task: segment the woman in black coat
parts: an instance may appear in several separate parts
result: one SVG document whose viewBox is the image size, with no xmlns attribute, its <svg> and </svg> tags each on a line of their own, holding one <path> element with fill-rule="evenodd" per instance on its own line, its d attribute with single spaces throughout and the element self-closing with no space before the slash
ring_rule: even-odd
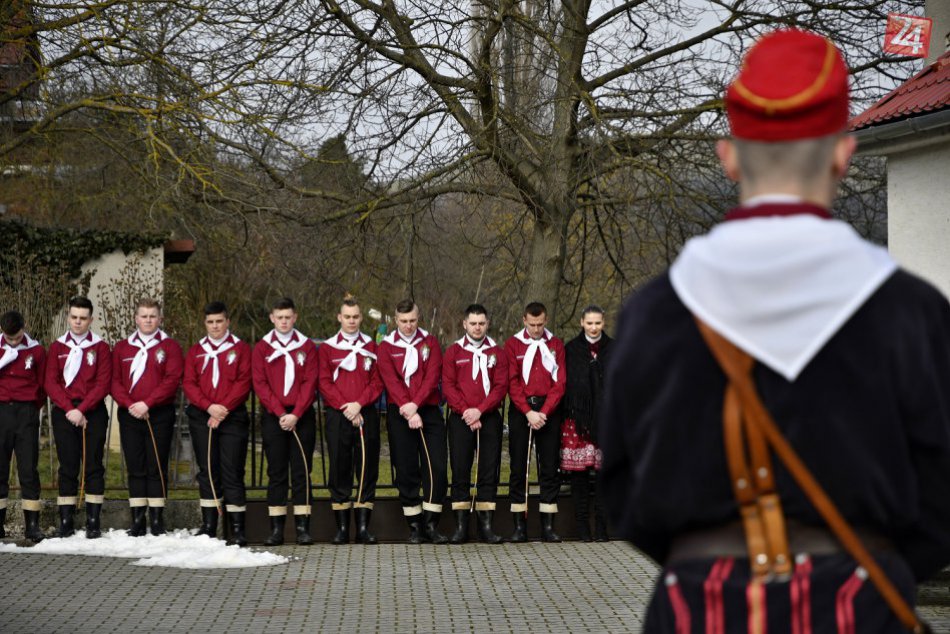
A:
<svg viewBox="0 0 950 634">
<path fill-rule="evenodd" d="M 582 327 L 580 334 L 566 344 L 567 387 L 564 399 L 565 407 L 565 419 L 562 426 L 561 463 L 562 471 L 571 473 L 571 485 L 575 508 L 575 516 L 579 538 L 588 542 L 592 540 L 589 518 L 589 506 L 591 490 L 591 471 L 600 469 L 602 457 L 601 449 L 596 445 L 598 412 L 603 389 L 603 380 L 612 341 L 604 332 L 604 310 L 592 304 L 583 310 L 580 322 Z M 599 497 L 595 497 L 595 537 L 597 541 L 608 541 L 608 537 L 604 511 Z"/>
</svg>

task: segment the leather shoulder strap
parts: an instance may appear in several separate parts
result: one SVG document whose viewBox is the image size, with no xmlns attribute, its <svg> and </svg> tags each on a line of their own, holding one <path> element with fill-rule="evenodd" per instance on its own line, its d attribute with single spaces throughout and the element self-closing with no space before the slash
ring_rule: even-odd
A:
<svg viewBox="0 0 950 634">
<path fill-rule="evenodd" d="M 759 397 L 750 372 L 743 368 L 749 368 L 748 355 L 696 317 L 696 322 L 707 345 L 729 380 L 727 390 L 734 389 L 742 406 L 743 415 L 749 425 L 757 427 L 780 460 L 785 466 L 845 549 L 868 573 L 870 578 L 886 602 L 903 625 L 913 632 L 925 632 L 925 627 L 871 555 L 862 542 L 780 431 Z"/>
</svg>

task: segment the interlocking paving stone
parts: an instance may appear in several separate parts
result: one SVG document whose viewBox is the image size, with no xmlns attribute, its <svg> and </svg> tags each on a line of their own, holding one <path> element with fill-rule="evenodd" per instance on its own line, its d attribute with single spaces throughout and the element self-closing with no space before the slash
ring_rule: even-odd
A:
<svg viewBox="0 0 950 634">
<path fill-rule="evenodd" d="M 279 566 L 232 570 L 192 570 L 135 567 L 126 559 L 0 553 L 3 587 L 0 603 L 0 630 L 6 633 L 101 632 L 270 631 L 293 632 L 518 632 L 547 630 L 554 632 L 637 632 L 652 589 L 657 568 L 625 543 L 585 544 L 575 542 L 553 545 L 534 543 L 513 545 L 417 546 L 386 544 L 373 547 L 320 545 L 309 547 L 285 546 L 269 550 L 295 558 L 291 563 Z M 937 631 L 950 631 L 950 601 L 934 599 L 920 609 Z M 920 592 L 923 597 L 949 597 L 944 579 Z"/>
</svg>

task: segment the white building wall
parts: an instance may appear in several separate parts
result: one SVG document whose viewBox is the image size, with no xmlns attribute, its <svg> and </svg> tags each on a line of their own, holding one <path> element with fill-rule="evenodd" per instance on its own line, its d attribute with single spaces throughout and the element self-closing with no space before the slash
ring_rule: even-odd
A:
<svg viewBox="0 0 950 634">
<path fill-rule="evenodd" d="M 888 155 L 888 243 L 890 252 L 901 265 L 937 286 L 945 295 L 950 296 L 950 144 L 943 143 Z"/>
</svg>

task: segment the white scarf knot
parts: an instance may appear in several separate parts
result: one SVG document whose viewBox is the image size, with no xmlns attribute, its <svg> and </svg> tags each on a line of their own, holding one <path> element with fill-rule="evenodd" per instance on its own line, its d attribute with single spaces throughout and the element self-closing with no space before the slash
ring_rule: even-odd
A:
<svg viewBox="0 0 950 634">
<path fill-rule="evenodd" d="M 334 371 L 333 376 L 333 380 L 335 383 L 341 370 L 351 372 L 355 370 L 357 366 L 357 356 L 360 355 L 376 361 L 377 356 L 364 348 L 372 340 L 361 332 L 357 332 L 355 337 L 351 341 L 341 330 L 337 335 L 323 342 L 323 344 L 342 351 L 347 351 L 348 353 Z"/>
<path fill-rule="evenodd" d="M 295 364 L 291 352 L 303 346 L 308 340 L 304 335 L 294 328 L 290 334 L 290 341 L 285 345 L 279 340 L 283 337 L 274 329 L 269 333 L 270 343 L 274 351 L 266 360 L 268 364 L 279 358 L 284 357 L 285 366 L 284 369 L 284 377 L 283 396 L 287 396 L 295 379 Z M 265 336 L 266 341 L 269 336 Z"/>
<path fill-rule="evenodd" d="M 146 340 L 148 341 L 143 341 L 144 336 L 137 331 L 130 336 L 126 341 L 132 346 L 138 348 L 137 352 L 133 358 L 130 369 L 131 384 L 129 389 L 134 388 L 144 373 L 148 359 L 148 351 L 152 348 L 158 346 L 167 336 L 162 330 L 158 330 Z"/>
<path fill-rule="evenodd" d="M 477 346 L 466 336 L 461 338 L 457 343 L 463 350 L 472 353 L 473 357 L 472 362 L 472 380 L 475 381 L 481 373 L 482 386 L 486 396 L 490 393 L 491 385 L 488 370 L 488 355 L 485 354 L 485 350 L 495 347 L 496 343 L 488 336 L 483 339 L 481 345 Z"/>
<path fill-rule="evenodd" d="M 419 327 L 409 343 L 400 335 L 398 329 L 387 335 L 386 341 L 395 346 L 404 349 L 405 353 L 402 371 L 405 383 L 408 388 L 411 377 L 418 369 L 419 365 L 419 354 L 415 344 L 420 333 L 424 341 L 428 336 L 428 332 Z"/>
<path fill-rule="evenodd" d="M 212 387 L 217 388 L 219 381 L 220 373 L 218 356 L 235 346 L 239 339 L 228 331 L 220 345 L 215 349 L 211 338 L 207 336 L 200 341 L 199 343 L 205 354 L 201 372 L 203 373 L 207 367 L 210 360 L 212 367 Z"/>
<path fill-rule="evenodd" d="M 541 338 L 537 339 L 533 339 L 527 336 L 526 330 L 519 331 L 514 337 L 528 346 L 522 363 L 522 377 L 525 384 L 528 384 L 533 363 L 536 354 L 540 351 L 541 355 L 542 366 L 551 376 L 553 381 L 557 381 L 559 368 L 554 355 L 547 346 L 547 341 L 554 337 L 551 332 L 545 329 Z"/>
<path fill-rule="evenodd" d="M 73 335 L 68 332 L 56 340 L 70 348 L 70 350 L 63 367 L 63 373 L 64 383 L 68 388 L 75 379 L 81 369 L 83 354 L 83 350 L 93 346 L 100 342 L 101 338 L 94 333 L 90 331 L 78 343 L 73 339 Z"/>
<path fill-rule="evenodd" d="M 3 353 L 0 357 L 0 369 L 5 367 L 17 359 L 20 350 L 25 350 L 39 345 L 37 341 L 33 340 L 30 336 L 24 333 L 23 340 L 15 346 L 10 346 L 0 335 L 0 340 L 2 344 Z"/>
</svg>

